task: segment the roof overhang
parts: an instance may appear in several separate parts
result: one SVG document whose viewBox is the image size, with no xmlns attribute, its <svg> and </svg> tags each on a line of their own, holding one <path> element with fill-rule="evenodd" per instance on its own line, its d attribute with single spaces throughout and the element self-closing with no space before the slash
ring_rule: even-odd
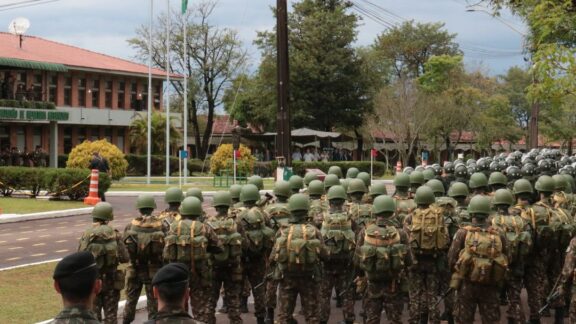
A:
<svg viewBox="0 0 576 324">
<path fill-rule="evenodd" d="M 34 61 L 18 59 L 14 58 L 0 57 L 0 66 L 6 66 L 20 68 L 58 72 L 67 72 L 68 68 L 62 64 Z"/>
<path fill-rule="evenodd" d="M 69 69 L 78 71 L 93 72 L 124 76 L 145 77 L 149 74 L 145 74 L 116 70 L 98 69 L 85 67 L 75 66 L 68 66 Z M 166 78 L 165 74 L 152 73 L 152 78 L 157 80 Z M 170 74 L 171 78 L 177 81 L 183 81 L 185 77 L 175 74 Z"/>
</svg>

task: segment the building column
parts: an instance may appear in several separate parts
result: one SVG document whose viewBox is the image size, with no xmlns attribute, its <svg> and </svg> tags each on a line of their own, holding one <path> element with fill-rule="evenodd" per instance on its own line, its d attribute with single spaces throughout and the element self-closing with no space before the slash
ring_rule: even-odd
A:
<svg viewBox="0 0 576 324">
<path fill-rule="evenodd" d="M 58 143 L 59 145 L 58 136 L 58 123 L 55 121 L 51 121 L 50 124 L 50 132 L 49 155 L 49 166 L 53 168 L 57 168 L 58 166 Z"/>
</svg>

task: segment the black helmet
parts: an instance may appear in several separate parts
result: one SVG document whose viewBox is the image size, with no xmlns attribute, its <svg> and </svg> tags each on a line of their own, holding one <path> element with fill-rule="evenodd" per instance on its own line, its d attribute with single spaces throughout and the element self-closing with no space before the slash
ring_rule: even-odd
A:
<svg viewBox="0 0 576 324">
<path fill-rule="evenodd" d="M 521 170 L 516 166 L 509 166 L 505 171 L 509 181 L 520 179 L 522 176 Z"/>
<path fill-rule="evenodd" d="M 535 175 L 536 173 L 536 167 L 532 164 L 526 164 L 522 166 L 521 171 L 522 176 L 527 177 L 531 177 Z"/>
<path fill-rule="evenodd" d="M 468 170 L 465 164 L 460 164 L 455 167 L 455 172 L 454 172 L 456 177 L 467 178 L 468 176 Z"/>
<path fill-rule="evenodd" d="M 444 165 L 444 171 L 448 174 L 453 174 L 455 170 L 454 163 L 450 162 L 446 162 Z"/>
</svg>

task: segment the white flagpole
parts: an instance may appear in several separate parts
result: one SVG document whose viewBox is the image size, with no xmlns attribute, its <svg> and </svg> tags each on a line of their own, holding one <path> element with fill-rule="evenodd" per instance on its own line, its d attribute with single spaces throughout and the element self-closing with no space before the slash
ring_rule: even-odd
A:
<svg viewBox="0 0 576 324">
<path fill-rule="evenodd" d="M 153 0 L 150 0 L 150 15 L 149 28 L 148 51 L 149 52 L 148 59 L 148 86 L 147 119 L 147 184 L 151 184 L 151 161 L 152 147 L 151 143 L 152 139 L 151 132 L 152 106 L 152 44 L 153 22 Z"/>
<path fill-rule="evenodd" d="M 167 0 L 167 14 L 166 43 L 166 89 L 165 93 L 166 99 L 166 184 L 170 184 L 170 119 L 170 91 L 169 93 L 170 85 L 170 37 L 171 19 L 170 4 L 170 0 Z"/>
<path fill-rule="evenodd" d="M 183 146 L 185 151 L 188 151 L 188 127 L 187 123 L 188 117 L 188 72 L 186 69 L 188 60 L 187 45 L 187 22 L 188 24 L 187 7 L 184 13 L 184 30 L 183 34 L 184 58 L 184 106 L 183 104 L 184 114 L 183 118 L 184 122 L 184 137 Z M 188 167 L 187 163 L 188 159 L 188 155 L 184 160 L 184 184 L 187 184 L 188 171 Z"/>
</svg>

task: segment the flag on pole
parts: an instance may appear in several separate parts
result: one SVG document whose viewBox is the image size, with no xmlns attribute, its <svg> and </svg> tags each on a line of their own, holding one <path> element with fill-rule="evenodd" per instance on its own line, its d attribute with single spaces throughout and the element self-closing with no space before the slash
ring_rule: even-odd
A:
<svg viewBox="0 0 576 324">
<path fill-rule="evenodd" d="M 371 151 L 371 157 L 377 157 L 378 154 L 376 149 L 372 148 Z"/>
<path fill-rule="evenodd" d="M 181 10 L 182 14 L 185 14 L 187 10 L 188 4 L 188 0 L 182 0 L 181 6 Z"/>
</svg>

